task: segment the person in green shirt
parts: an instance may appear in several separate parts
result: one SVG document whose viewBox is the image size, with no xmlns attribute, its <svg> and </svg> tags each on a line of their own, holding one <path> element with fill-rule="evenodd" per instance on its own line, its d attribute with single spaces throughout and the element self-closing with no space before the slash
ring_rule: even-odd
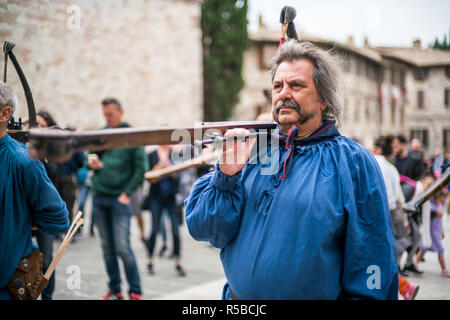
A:
<svg viewBox="0 0 450 320">
<path fill-rule="evenodd" d="M 130 201 L 131 196 L 143 182 L 146 163 L 146 154 L 143 147 L 137 148 L 120 148 L 104 151 L 90 152 L 88 156 L 88 167 L 94 171 L 91 182 L 91 188 L 93 195 L 93 217 L 100 236 L 104 259 L 109 279 L 109 289 L 106 295 L 99 299 L 106 300 L 124 299 L 121 290 L 121 282 L 118 257 L 122 258 L 129 287 L 129 296 L 131 300 L 140 300 L 142 293 L 139 273 L 135 257 L 130 244 L 130 224 L 132 213 Z M 130 127 L 127 123 L 122 121 L 124 112 L 119 101 L 113 98 L 102 100 L 102 107 L 107 126 L 102 129 L 125 127 Z"/>
</svg>

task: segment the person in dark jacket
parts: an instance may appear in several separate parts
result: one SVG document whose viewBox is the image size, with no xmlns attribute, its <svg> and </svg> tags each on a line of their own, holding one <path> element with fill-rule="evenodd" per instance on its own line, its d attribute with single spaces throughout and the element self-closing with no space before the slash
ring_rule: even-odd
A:
<svg viewBox="0 0 450 320">
<path fill-rule="evenodd" d="M 145 202 L 145 209 L 151 210 L 152 218 L 152 227 L 151 234 L 146 243 L 149 257 L 147 267 L 149 274 L 154 274 L 153 263 L 153 255 L 156 241 L 156 237 L 161 227 L 161 222 L 165 209 L 170 219 L 173 242 L 173 249 L 172 256 L 175 261 L 175 270 L 179 276 L 185 276 L 186 274 L 180 263 L 180 247 L 181 243 L 180 239 L 179 226 L 181 222 L 181 217 L 180 208 L 176 204 L 176 197 L 179 187 L 179 180 L 178 175 L 174 174 L 155 181 L 152 181 L 148 195 Z M 155 170 L 162 169 L 173 165 L 171 157 L 171 146 L 163 145 L 153 152 L 149 154 L 149 170 Z"/>
<path fill-rule="evenodd" d="M 426 166 L 424 162 L 420 158 L 410 155 L 407 146 L 407 142 L 406 138 L 402 135 L 397 135 L 393 140 L 394 164 L 399 172 L 400 175 L 405 176 L 417 181 L 426 170 Z"/>
<path fill-rule="evenodd" d="M 69 212 L 69 219 L 72 223 L 74 205 L 76 200 L 77 180 L 76 176 L 78 171 L 83 165 L 85 156 L 83 152 L 77 152 L 72 155 L 71 160 L 61 163 L 52 163 L 48 165 L 50 171 L 49 175 L 60 195 L 65 202 Z M 45 111 L 41 111 L 37 113 L 37 121 L 40 128 L 50 128 L 58 125 L 49 112 Z"/>
</svg>

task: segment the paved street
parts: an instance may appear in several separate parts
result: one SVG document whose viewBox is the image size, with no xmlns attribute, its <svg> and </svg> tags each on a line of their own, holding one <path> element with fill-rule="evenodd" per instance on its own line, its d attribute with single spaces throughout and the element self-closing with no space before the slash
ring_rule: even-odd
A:
<svg viewBox="0 0 450 320">
<path fill-rule="evenodd" d="M 186 299 L 190 300 L 215 299 L 220 299 L 222 289 L 225 279 L 219 257 L 219 251 L 204 243 L 195 241 L 190 236 L 184 223 L 181 228 L 182 248 L 182 264 L 187 273 L 187 277 L 181 278 L 176 275 L 173 261 L 167 257 L 156 257 L 154 261 L 155 275 L 150 276 L 146 271 L 146 249 L 140 240 L 135 218 L 133 218 L 131 235 L 133 248 L 138 261 L 138 265 L 141 275 L 144 299 L 161 299 L 170 300 Z M 107 290 L 107 280 L 98 236 L 91 238 L 86 227 L 79 240 L 71 245 L 66 252 L 57 268 L 54 299 L 95 299 L 105 294 Z M 436 253 L 429 252 L 425 257 L 426 261 L 419 265 L 426 273 L 421 277 L 410 277 L 409 280 L 413 283 L 421 286 L 417 299 L 450 299 L 450 278 L 441 278 Z M 450 229 L 448 221 L 446 225 L 446 237 L 443 244 L 446 249 L 446 262 L 450 267 Z M 150 214 L 144 211 L 147 235 L 150 231 Z M 125 275 L 122 269 L 123 289 L 124 294 L 128 291 Z M 159 237 L 155 252 L 159 251 L 161 241 Z M 55 241 L 55 253 L 60 243 Z M 88 226 L 90 217 L 88 215 L 86 223 Z M 77 273 L 81 277 L 76 277 Z"/>
<path fill-rule="evenodd" d="M 187 273 L 187 277 L 180 277 L 176 274 L 173 260 L 169 258 L 171 246 L 170 228 L 167 228 L 169 250 L 166 251 L 166 257 L 154 257 L 154 275 L 149 275 L 146 270 L 147 256 L 146 248 L 140 239 L 136 220 L 133 216 L 132 220 L 131 237 L 132 247 L 136 256 L 140 273 L 144 299 L 221 299 L 221 289 L 225 283 L 225 279 L 219 257 L 219 251 L 203 242 L 197 242 L 190 237 L 185 222 L 181 227 L 182 265 Z M 99 236 L 91 237 L 86 226 L 79 240 L 70 245 L 57 268 L 54 299 L 95 299 L 105 294 L 107 290 L 107 278 L 101 250 Z M 128 286 L 121 261 L 122 290 L 127 299 Z M 148 211 L 144 211 L 147 235 L 150 233 L 150 215 Z M 158 235 L 155 252 L 159 252 L 162 241 Z M 81 280 L 78 284 L 75 277 L 77 273 L 81 275 Z M 60 242 L 55 240 L 55 253 Z M 85 225 L 89 225 L 89 215 Z M 167 221 L 167 227 L 171 224 Z"/>
</svg>

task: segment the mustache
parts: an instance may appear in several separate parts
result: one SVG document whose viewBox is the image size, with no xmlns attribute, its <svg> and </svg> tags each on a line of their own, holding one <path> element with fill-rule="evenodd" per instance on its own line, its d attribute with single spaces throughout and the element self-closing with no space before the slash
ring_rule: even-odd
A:
<svg viewBox="0 0 450 320">
<path fill-rule="evenodd" d="M 275 113 L 278 113 L 281 108 L 284 107 L 288 107 L 296 109 L 296 110 L 300 115 L 300 105 L 293 100 L 289 99 L 284 99 L 286 100 L 282 100 L 278 101 L 275 107 Z"/>
</svg>

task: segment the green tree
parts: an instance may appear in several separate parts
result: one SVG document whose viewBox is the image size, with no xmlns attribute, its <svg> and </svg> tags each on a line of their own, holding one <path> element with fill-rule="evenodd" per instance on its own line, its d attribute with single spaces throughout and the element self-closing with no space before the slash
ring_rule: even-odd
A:
<svg viewBox="0 0 450 320">
<path fill-rule="evenodd" d="M 248 7 L 247 0 L 205 0 L 202 5 L 202 11 L 203 51 L 204 77 L 204 121 L 223 121 L 228 119 L 231 115 L 234 107 L 238 100 L 238 94 L 244 85 L 244 81 L 241 73 L 242 69 L 244 52 L 249 45 L 249 40 L 247 30 L 247 11 Z"/>
<path fill-rule="evenodd" d="M 445 33 L 442 40 L 442 43 L 436 36 L 435 41 L 433 45 L 433 48 L 443 50 L 450 50 L 450 39 L 447 40 L 447 36 Z"/>
</svg>

